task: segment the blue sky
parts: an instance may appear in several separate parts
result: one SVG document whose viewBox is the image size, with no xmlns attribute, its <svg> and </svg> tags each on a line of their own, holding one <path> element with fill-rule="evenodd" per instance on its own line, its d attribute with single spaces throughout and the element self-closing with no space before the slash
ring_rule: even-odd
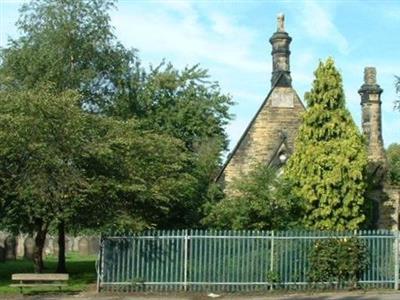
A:
<svg viewBox="0 0 400 300">
<path fill-rule="evenodd" d="M 400 97 L 395 92 L 394 75 L 400 75 L 400 1 L 252 1 L 182 1 L 166 0 L 162 1 L 120 0 L 117 4 L 117 9 L 111 12 L 112 22 L 117 37 L 126 47 L 138 49 L 140 58 L 145 65 L 151 64 L 156 65 L 164 58 L 180 68 L 199 63 L 204 68 L 208 69 L 212 79 L 219 81 L 223 92 L 231 94 L 236 104 L 231 110 L 235 118 L 227 128 L 232 148 L 266 96 L 270 87 L 271 61 L 269 38 L 276 29 L 276 15 L 284 12 L 286 20 L 286 29 L 293 39 L 291 46 L 291 68 L 294 87 L 302 99 L 305 92 L 309 90 L 313 79 L 313 73 L 320 60 L 332 55 L 343 77 L 347 103 L 356 123 L 360 125 L 360 98 L 357 92 L 363 81 L 363 70 L 365 66 L 373 66 L 377 68 L 378 82 L 385 91 L 382 95 L 383 131 L 385 146 L 395 142 L 400 143 L 400 112 L 393 110 L 393 102 Z M 0 0 L 0 46 L 5 46 L 9 37 L 17 37 L 18 33 L 14 25 L 18 17 L 18 11 L 21 1 Z"/>
</svg>

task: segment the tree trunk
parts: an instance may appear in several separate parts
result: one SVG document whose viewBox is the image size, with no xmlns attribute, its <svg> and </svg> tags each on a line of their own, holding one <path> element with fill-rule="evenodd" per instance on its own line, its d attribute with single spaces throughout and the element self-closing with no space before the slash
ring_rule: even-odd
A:
<svg viewBox="0 0 400 300">
<path fill-rule="evenodd" d="M 58 247 L 59 249 L 58 254 L 58 258 L 57 273 L 67 273 L 66 267 L 65 250 L 65 226 L 64 221 L 60 221 L 58 225 Z"/>
<path fill-rule="evenodd" d="M 38 230 L 35 239 L 35 244 L 33 257 L 34 265 L 34 269 L 35 273 L 42 273 L 44 267 L 43 260 L 43 252 L 47 231 L 47 226 L 41 224 L 41 226 L 38 226 Z"/>
</svg>

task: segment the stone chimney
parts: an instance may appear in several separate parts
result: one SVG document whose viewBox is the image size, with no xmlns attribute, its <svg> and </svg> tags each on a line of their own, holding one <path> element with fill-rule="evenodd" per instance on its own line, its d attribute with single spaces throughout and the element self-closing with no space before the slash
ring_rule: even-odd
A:
<svg viewBox="0 0 400 300">
<path fill-rule="evenodd" d="M 362 118 L 362 129 L 367 141 L 368 158 L 370 162 L 382 162 L 384 165 L 386 161 L 383 143 L 381 119 L 381 94 L 383 91 L 377 83 L 376 78 L 376 69 L 373 67 L 366 67 L 364 70 L 364 83 L 358 91 L 361 96 Z"/>
<path fill-rule="evenodd" d="M 271 85 L 273 85 L 279 76 L 283 74 L 276 86 L 291 87 L 292 80 L 290 74 L 290 61 L 289 63 L 290 53 L 289 46 L 292 40 L 292 39 L 285 30 L 284 25 L 284 14 L 279 14 L 277 18 L 277 30 L 272 36 L 269 41 L 272 45 L 273 68 L 271 81 Z"/>
</svg>

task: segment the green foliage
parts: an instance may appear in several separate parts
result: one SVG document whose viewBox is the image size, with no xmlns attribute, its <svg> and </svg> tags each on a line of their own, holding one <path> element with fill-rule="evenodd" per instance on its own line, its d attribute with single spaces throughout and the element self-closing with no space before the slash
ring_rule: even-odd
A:
<svg viewBox="0 0 400 300">
<path fill-rule="evenodd" d="M 142 127 L 170 134 L 175 137 L 181 139 L 190 150 L 194 151 L 204 143 L 210 143 L 217 144 L 221 149 L 225 149 L 227 145 L 225 132 L 223 128 L 231 118 L 228 110 L 232 102 L 229 96 L 221 94 L 218 83 L 208 81 L 209 76 L 206 70 L 202 69 L 197 65 L 180 71 L 176 69 L 170 64 L 161 63 L 157 68 L 151 68 L 149 72 L 139 66 L 131 69 L 129 79 L 123 81 L 124 86 L 119 89 L 120 94 L 107 113 L 126 119 L 132 117 L 136 117 L 142 120 Z"/>
<path fill-rule="evenodd" d="M 192 150 L 198 145 L 207 142 L 211 139 L 225 149 L 227 145 L 226 135 L 223 128 L 231 117 L 227 111 L 232 103 L 230 97 L 222 94 L 217 83 L 208 81 L 209 77 L 208 72 L 197 65 L 179 71 L 170 64 L 163 63 L 148 71 L 141 66 L 133 51 L 126 50 L 116 39 L 112 32 L 110 21 L 109 10 L 114 7 L 115 0 L 41 0 L 25 3 L 20 10 L 20 18 L 17 25 L 22 37 L 9 41 L 9 46 L 1 51 L 2 64 L 0 70 L 0 80 L 2 87 L 11 89 L 30 88 L 49 82 L 53 83 L 57 92 L 72 89 L 79 91 L 85 108 L 127 119 L 134 117 L 142 120 L 141 124 L 144 128 L 164 132 L 180 139 Z"/>
<path fill-rule="evenodd" d="M 93 133 L 93 125 L 91 116 L 83 112 L 78 105 L 80 99 L 78 93 L 71 91 L 59 92 L 55 91 L 54 86 L 41 86 L 35 89 L 16 91 L 0 91 L 0 188 L 2 192 L 0 196 L 0 225 L 15 233 L 20 232 L 35 234 L 35 249 L 34 257 L 37 272 L 41 272 L 43 268 L 42 261 L 42 248 L 44 244 L 46 234 L 51 227 L 63 222 L 69 225 L 76 224 L 70 222 L 87 202 L 87 195 L 91 189 L 93 179 L 88 177 L 82 154 L 90 152 L 96 137 Z"/>
<path fill-rule="evenodd" d="M 268 282 L 274 284 L 280 283 L 281 281 L 281 279 L 278 273 L 274 271 L 267 271 L 266 276 L 267 283 Z"/>
<path fill-rule="evenodd" d="M 0 81 L 2 88 L 16 89 L 27 88 L 32 88 L 50 81 L 58 92 L 70 89 L 78 90 L 82 96 L 81 100 L 87 109 L 96 110 L 102 109 L 117 96 L 116 85 L 128 68 L 130 63 L 134 60 L 134 53 L 125 49 L 121 44 L 117 42 L 113 34 L 108 11 L 115 5 L 113 0 L 37 0 L 22 4 L 19 20 L 16 25 L 21 35 L 18 39 L 9 40 L 8 47 L 1 51 Z"/>
<path fill-rule="evenodd" d="M 345 107 L 345 99 L 341 76 L 334 66 L 334 62 L 330 57 L 325 63 L 321 62 L 315 72 L 315 78 L 311 91 L 304 95 L 308 105 L 308 110 L 304 113 L 303 120 L 295 144 L 295 151 L 288 161 L 285 171 L 286 178 L 292 183 L 294 195 L 303 201 L 306 209 L 305 220 L 307 226 L 319 229 L 332 229 L 339 230 L 359 228 L 365 220 L 363 209 L 365 205 L 364 196 L 365 187 L 364 178 L 365 169 L 367 164 L 367 158 L 363 139 L 352 119 L 350 113 Z"/>
<path fill-rule="evenodd" d="M 388 175 L 391 182 L 392 183 L 398 185 L 400 184 L 400 144 L 395 143 L 390 145 L 386 151 L 386 153 L 388 161 Z"/>
<path fill-rule="evenodd" d="M 46 232 L 57 227 L 61 238 L 64 231 L 100 230 L 104 228 L 138 230 L 157 227 L 181 228 L 195 225 L 201 220 L 203 204 L 210 194 L 209 190 L 220 163 L 221 152 L 227 149 L 227 139 L 224 128 L 230 118 L 227 110 L 232 103 L 230 97 L 221 94 L 218 84 L 207 81 L 208 73 L 197 66 L 178 71 L 170 64 L 165 67 L 163 63 L 147 72 L 136 58 L 134 50 L 126 50 L 116 39 L 112 32 L 108 10 L 114 7 L 115 0 L 38 0 L 23 4 L 17 26 L 21 35 L 17 40 L 10 39 L 8 46 L 0 51 L 0 61 L 1 121 L 6 123 L 1 125 L 0 158 L 0 209 L 1 225 L 12 231 L 35 232 L 37 271 L 42 269 L 42 248 Z M 98 115 L 87 115 L 82 111 L 91 111 Z M 64 269 L 60 259 L 60 270 Z"/>
<path fill-rule="evenodd" d="M 191 160 L 181 141 L 166 135 L 141 130 L 133 119 L 126 121 L 117 120 L 112 118 L 102 118 L 102 123 L 98 125 L 99 137 L 91 152 L 86 154 L 86 160 L 89 177 L 97 178 L 95 185 L 89 196 L 93 201 L 88 204 L 87 208 L 103 214 L 102 219 L 107 219 L 110 224 L 119 229 L 129 227 L 126 229 L 138 230 L 157 227 L 165 227 L 171 224 L 176 227 L 188 227 L 190 212 L 187 216 L 178 214 L 183 211 L 189 211 L 191 203 L 186 200 L 193 197 L 193 187 L 195 179 L 188 171 Z M 81 217 L 86 219 L 88 215 L 81 213 Z M 110 213 L 110 207 L 114 210 Z"/>
<path fill-rule="evenodd" d="M 287 191 L 289 190 L 287 183 L 277 176 L 276 171 L 264 165 L 260 164 L 247 174 L 237 179 L 232 184 L 232 192 L 223 199 L 209 208 L 210 212 L 208 216 L 204 219 L 204 223 L 216 228 L 231 229 L 255 229 L 262 230 L 283 229 L 294 225 L 301 208 L 295 198 L 291 197 Z"/>
<path fill-rule="evenodd" d="M 90 131 L 87 126 L 90 118 L 78 107 L 79 96 L 74 92 L 54 93 L 53 88 L 44 86 L 39 89 L 19 92 L 0 92 L 0 185 L 2 192 L 0 196 L 0 208 L 1 223 L 14 232 L 20 231 L 32 233 L 45 227 L 62 216 L 67 217 L 73 215 L 76 207 L 80 206 L 85 200 L 81 193 L 89 184 L 79 160 L 81 153 L 87 152 L 91 144 Z"/>
<path fill-rule="evenodd" d="M 157 67 L 148 70 L 142 67 L 133 50 L 127 50 L 115 39 L 110 22 L 109 10 L 114 7 L 115 0 L 39 0 L 23 4 L 17 26 L 21 34 L 18 39 L 10 40 L 8 46 L 1 50 L 0 90 L 7 91 L 38 89 L 42 86 L 51 83 L 56 94 L 74 90 L 80 95 L 79 102 L 84 110 L 94 112 L 102 116 L 103 120 L 92 118 L 91 133 L 108 140 L 91 149 L 100 157 L 93 158 L 88 154 L 78 159 L 90 174 L 90 186 L 93 194 L 85 194 L 85 202 L 100 209 L 89 211 L 102 213 L 93 219 L 91 226 L 107 215 L 104 208 L 110 205 L 111 199 L 123 198 L 135 199 L 136 212 L 151 202 L 159 205 L 150 206 L 144 215 L 136 214 L 135 219 L 130 219 L 131 212 L 121 209 L 121 218 L 117 218 L 114 225 L 139 229 L 164 226 L 169 227 L 195 226 L 201 218 L 203 203 L 208 199 L 214 178 L 221 162 L 221 154 L 227 147 L 227 138 L 224 127 L 231 117 L 227 111 L 232 102 L 230 97 L 222 94 L 217 83 L 208 81 L 208 73 L 197 65 L 180 71 L 169 64 L 162 63 Z M 102 205 L 98 204 L 92 195 L 109 195 Z M 123 159 L 147 162 L 134 166 L 129 163 L 122 165 Z M 144 150 L 135 157 L 131 156 L 136 146 Z M 167 172 L 175 165 L 180 165 L 179 171 L 175 168 L 170 179 Z M 103 190 L 111 181 L 115 181 L 109 190 Z M 81 221 L 71 223 L 81 230 Z M 118 125 L 125 129 L 127 133 L 117 130 Z M 91 168 L 103 176 L 90 173 Z M 111 157 L 104 156 L 107 148 Z M 117 172 L 120 177 L 111 177 Z M 171 151 L 169 155 L 160 151 Z M 122 160 L 116 154 L 119 150 Z M 106 178 L 103 183 L 98 178 Z M 103 152 L 97 147 L 104 147 Z M 112 118 L 108 122 L 106 116 Z"/>
<path fill-rule="evenodd" d="M 186 202 L 185 210 L 177 209 L 173 211 L 178 221 L 182 215 L 188 220 L 187 227 L 199 226 L 199 221 L 203 215 L 204 203 L 210 200 L 209 198 L 215 190 L 213 181 L 219 169 L 221 162 L 221 153 L 227 149 L 228 141 L 224 127 L 231 118 L 228 110 L 232 102 L 230 97 L 222 94 L 217 83 L 209 81 L 207 71 L 202 69 L 198 66 L 188 67 L 181 71 L 177 70 L 170 64 L 162 64 L 147 71 L 137 64 L 136 68 L 132 68 L 119 89 L 119 96 L 107 111 L 108 115 L 116 116 L 124 120 L 134 117 L 140 120 L 140 129 L 149 130 L 162 134 L 167 134 L 182 141 L 192 160 L 187 170 L 195 179 L 191 188 L 192 192 Z M 176 227 L 175 223 L 169 223 L 167 227 Z"/>
<path fill-rule="evenodd" d="M 308 276 L 310 282 L 317 283 L 331 283 L 335 282 L 339 285 L 343 283 L 349 285 L 349 287 L 356 288 L 359 280 L 362 274 L 366 269 L 368 265 L 368 253 L 366 245 L 360 239 L 351 237 L 353 238 L 330 238 L 316 241 L 313 246 L 309 255 L 309 264 L 310 270 Z"/>
<path fill-rule="evenodd" d="M 99 229 L 104 226 L 128 227 L 135 230 L 146 228 L 161 227 L 172 224 L 176 227 L 184 227 L 190 225 L 191 215 L 179 215 L 183 212 L 193 210 L 193 203 L 186 200 L 193 198 L 195 191 L 193 187 L 197 181 L 194 176 L 188 173 L 192 160 L 181 141 L 167 135 L 141 130 L 133 119 L 127 121 L 87 114 L 78 107 L 79 97 L 75 92 L 56 93 L 50 87 L 42 87 L 36 90 L 0 93 L 0 187 L 2 191 L 0 198 L 0 213 L 2 225 L 14 232 L 20 231 L 33 233 L 44 228 L 49 229 L 60 220 L 65 221 L 68 230 L 76 231 L 88 228 Z"/>
</svg>

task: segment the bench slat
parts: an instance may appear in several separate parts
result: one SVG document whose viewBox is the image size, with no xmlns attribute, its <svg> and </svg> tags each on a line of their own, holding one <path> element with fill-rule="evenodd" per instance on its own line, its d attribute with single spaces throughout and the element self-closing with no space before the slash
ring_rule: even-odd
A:
<svg viewBox="0 0 400 300">
<path fill-rule="evenodd" d="M 22 273 L 20 274 L 12 274 L 12 280 L 31 281 L 67 281 L 69 278 L 69 274 L 49 273 L 41 273 L 43 274 L 35 273 L 30 274 L 28 273 Z"/>
<path fill-rule="evenodd" d="M 68 285 L 69 284 L 62 283 L 56 284 L 58 283 L 46 283 L 40 284 L 42 283 L 38 283 L 34 284 L 10 284 L 10 287 L 67 287 Z"/>
</svg>

